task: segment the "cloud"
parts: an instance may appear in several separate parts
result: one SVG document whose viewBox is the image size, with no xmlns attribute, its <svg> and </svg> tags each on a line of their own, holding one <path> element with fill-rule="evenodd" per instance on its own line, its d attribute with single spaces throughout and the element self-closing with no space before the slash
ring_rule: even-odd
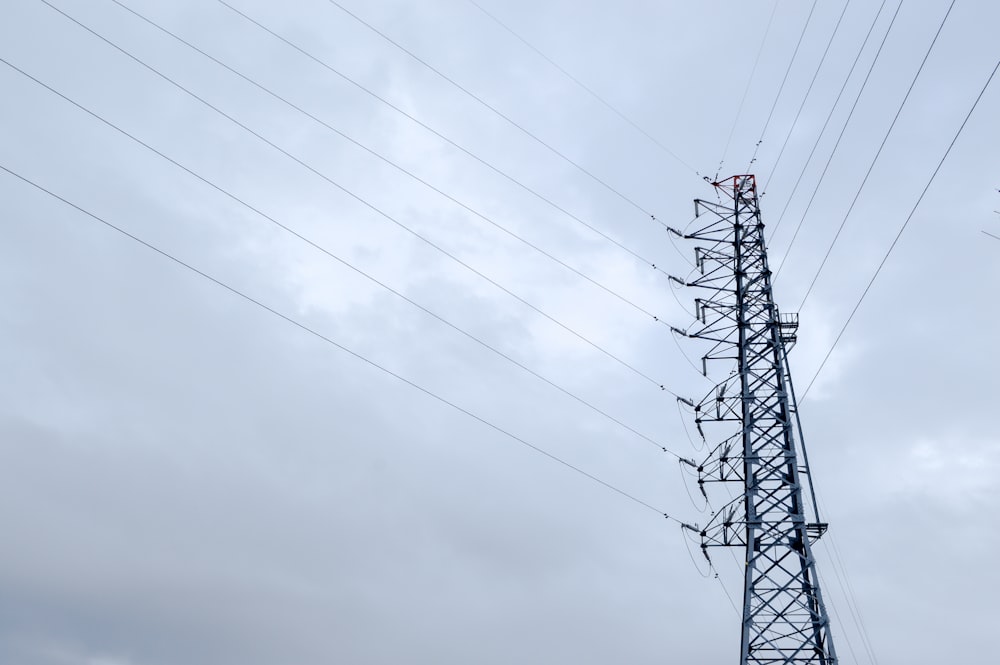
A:
<svg viewBox="0 0 1000 665">
<path fill-rule="evenodd" d="M 716 579 L 700 577 L 677 527 L 658 513 L 703 521 L 674 457 L 292 237 L 15 73 L 2 67 L 3 164 L 498 427 L 645 502 L 645 507 L 216 286 L 2 173 L 4 243 L 0 243 L 0 525 L 0 661 L 26 665 L 292 663 L 713 662 L 735 654 L 740 625 Z M 998 455 L 995 433 L 995 245 L 973 242 L 993 209 L 996 94 L 990 92 L 801 409 L 805 434 L 832 541 L 816 549 L 825 590 L 839 612 L 834 634 L 844 662 L 866 660 L 848 602 L 855 595 L 876 650 L 917 664 L 981 657 L 998 614 L 989 601 Z M 668 328 L 107 3 L 65 8 L 329 177 L 650 377 L 639 376 L 36 2 L 12 7 L 0 33 L 11 60 L 251 204 L 608 414 L 684 456 L 697 457 L 670 391 L 697 397 L 711 389 L 684 356 L 699 364 L 694 343 L 668 340 Z M 693 292 L 672 289 L 662 272 L 685 275 L 691 249 L 619 196 L 323 2 L 237 5 L 565 209 L 560 211 L 420 128 L 216 3 L 128 1 L 133 6 L 664 321 L 684 328 Z M 703 173 L 714 172 L 767 17 L 754 7 L 501 3 L 489 8 Z M 350 6 L 657 218 L 680 228 L 691 218 L 691 198 L 712 196 L 704 182 L 470 6 L 388 2 Z M 792 363 L 800 392 L 818 366 L 936 160 L 991 51 L 995 8 L 960 5 L 805 310 Z M 778 305 L 790 312 L 808 285 L 933 29 L 928 13 L 907 6 L 777 284 Z M 778 171 L 772 164 L 825 40 L 806 39 L 754 166 L 769 182 L 763 215 L 771 228 L 801 167 L 810 191 L 821 170 L 803 161 L 873 13 L 853 7 Z M 780 6 L 722 172 L 748 163 L 808 8 Z M 772 261 L 783 254 L 806 201 L 800 191 L 773 243 Z M 723 552 L 716 568 L 737 602 L 741 568 Z M 640 260 L 573 220 L 567 211 L 638 254 Z"/>
</svg>

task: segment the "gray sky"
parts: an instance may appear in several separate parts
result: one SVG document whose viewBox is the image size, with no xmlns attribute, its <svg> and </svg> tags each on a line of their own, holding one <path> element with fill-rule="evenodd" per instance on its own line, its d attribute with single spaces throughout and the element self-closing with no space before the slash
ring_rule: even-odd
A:
<svg viewBox="0 0 1000 665">
<path fill-rule="evenodd" d="M 676 524 L 238 297 L 15 178 L 1 172 L 0 337 L 0 661 L 17 665 L 734 662 L 740 622 L 723 589 L 739 603 L 739 564 L 716 552 L 717 582 Z M 830 535 L 816 550 L 842 662 L 869 663 L 857 615 L 881 664 L 981 661 L 993 648 L 1000 493 L 996 339 L 1000 244 L 979 231 L 999 231 L 1000 86 L 985 95 L 802 408 L 805 434 Z M 0 57 L 575 396 L 684 456 L 702 458 L 672 397 L 625 364 L 684 396 L 700 397 L 712 387 L 687 363 L 701 353 L 694 341 L 674 345 L 666 327 L 106 0 L 50 0 L 59 8 L 610 354 L 604 354 L 36 0 L 8 0 L 0 24 Z M 665 322 L 686 328 L 693 296 L 567 213 L 669 272 L 685 275 L 692 247 L 672 243 L 658 222 L 687 225 L 694 197 L 713 197 L 706 183 L 466 1 L 342 0 L 346 6 L 613 188 L 618 196 L 323 0 L 232 0 L 233 5 L 562 208 L 549 205 L 212 0 L 121 1 Z M 1 165 L 525 441 L 683 521 L 704 523 L 694 484 L 660 449 L 315 249 L 0 62 Z M 482 1 L 483 5 L 702 174 L 715 175 L 773 5 L 764 3 Z M 812 161 L 805 163 L 880 4 L 852 2 L 776 169 L 776 159 L 844 4 L 820 0 L 752 169 L 766 186 L 762 214 L 772 229 L 788 206 L 769 249 L 777 266 L 802 218 L 802 229 L 775 285 L 780 307 L 794 311 L 845 214 L 949 3 L 906 0 L 807 216 L 804 211 L 896 5 L 888 1 Z M 958 0 L 806 306 L 791 366 L 800 392 L 808 384 L 996 63 L 997 2 Z M 811 4 L 781 0 L 720 175 L 745 172 Z"/>
</svg>

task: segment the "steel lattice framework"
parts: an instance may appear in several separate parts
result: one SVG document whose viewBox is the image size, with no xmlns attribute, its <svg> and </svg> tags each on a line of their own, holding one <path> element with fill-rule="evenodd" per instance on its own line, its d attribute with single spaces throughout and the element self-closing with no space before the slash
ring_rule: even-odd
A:
<svg viewBox="0 0 1000 665">
<path fill-rule="evenodd" d="M 724 377 L 700 403 L 691 402 L 699 432 L 709 441 L 719 442 L 698 469 L 700 486 L 707 499 L 706 485 L 714 483 L 741 483 L 744 492 L 713 513 L 708 525 L 698 529 L 706 558 L 713 547 L 741 547 L 746 551 L 740 663 L 815 663 L 833 665 L 837 663 L 811 545 L 827 528 L 819 519 L 804 446 L 797 452 L 796 434 L 801 445 L 801 431 L 786 353 L 795 341 L 797 316 L 781 315 L 774 303 L 762 222 L 754 175 L 738 175 L 714 184 L 719 202 L 695 200 L 697 231 L 675 234 L 701 243 L 695 248 L 696 268 L 688 280 L 673 280 L 703 290 L 705 297 L 695 298 L 697 324 L 681 334 L 710 344 L 701 362 L 705 376 L 715 375 L 720 362 L 725 364 Z M 811 520 L 804 504 L 804 483 L 808 483 Z"/>
</svg>

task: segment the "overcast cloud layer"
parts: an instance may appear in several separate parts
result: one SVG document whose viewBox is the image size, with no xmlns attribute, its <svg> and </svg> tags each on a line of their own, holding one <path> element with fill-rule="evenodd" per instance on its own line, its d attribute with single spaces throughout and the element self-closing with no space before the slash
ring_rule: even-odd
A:
<svg viewBox="0 0 1000 665">
<path fill-rule="evenodd" d="M 39 0 L 9 0 L 0 21 L 0 165 L 452 403 L 648 504 L 626 498 L 218 286 L 5 172 L 0 172 L 0 633 L 0 662 L 18 665 L 732 663 L 738 653 L 740 585 L 741 565 L 726 552 L 715 552 L 716 581 L 694 542 L 659 510 L 691 524 L 706 521 L 694 482 L 670 455 L 271 223 L 238 198 L 526 367 L 684 457 L 704 457 L 690 420 L 667 391 L 700 399 L 712 386 L 692 368 L 702 350 L 639 311 L 149 25 L 110 0 L 50 2 L 441 249 L 437 249 L 157 76 Z M 693 167 L 672 157 L 466 1 L 342 0 L 350 9 L 622 194 L 616 194 L 489 111 L 325 0 L 232 0 L 232 5 L 564 209 L 562 213 L 213 0 L 121 0 L 125 4 L 662 320 L 684 329 L 695 293 L 671 287 L 664 273 L 686 275 L 693 247 L 671 241 L 658 221 L 683 228 L 691 219 L 691 198 L 715 196 L 701 176 L 715 176 L 773 4 L 769 2 L 481 2 L 484 6 Z M 803 424 L 829 535 L 816 550 L 842 662 L 870 663 L 862 629 L 881 663 L 985 662 L 995 650 L 1000 442 L 997 425 L 997 293 L 1000 270 L 1000 210 L 1000 83 L 983 98 L 875 284 L 802 405 Z M 814 374 L 996 63 L 1000 5 L 986 0 L 958 0 L 801 316 L 800 342 L 790 357 L 800 393 Z M 812 161 L 805 162 L 880 4 L 852 1 L 779 163 L 777 158 L 844 3 L 820 1 L 751 170 L 764 184 L 763 219 L 773 229 L 772 264 L 780 263 L 896 6 L 888 1 Z M 949 3 L 906 1 L 775 286 L 780 307 L 794 311 L 844 216 Z M 745 172 L 811 4 L 780 1 L 720 176 Z M 232 194 L 228 197 L 11 68 L 11 64 Z M 551 317 L 527 307 L 440 251 L 444 250 Z M 566 211 L 658 266 L 656 270 L 566 215 Z"/>
</svg>

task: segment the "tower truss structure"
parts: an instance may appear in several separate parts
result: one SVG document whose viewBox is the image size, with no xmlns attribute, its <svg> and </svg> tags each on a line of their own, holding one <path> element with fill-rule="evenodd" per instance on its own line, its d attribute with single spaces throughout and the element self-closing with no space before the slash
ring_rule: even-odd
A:
<svg viewBox="0 0 1000 665">
<path fill-rule="evenodd" d="M 828 615 L 823 602 L 811 545 L 827 530 L 819 518 L 786 354 L 796 339 L 797 315 L 780 314 L 774 302 L 755 176 L 737 175 L 713 184 L 719 202 L 695 199 L 694 232 L 670 231 L 684 238 L 696 241 L 694 273 L 687 279 L 671 279 L 702 291 L 695 301 L 697 321 L 689 330 L 675 331 L 709 345 L 701 360 L 704 375 L 722 378 L 700 402 L 687 402 L 694 410 L 698 432 L 715 447 L 698 468 L 699 486 L 708 501 L 706 487 L 716 484 L 739 484 L 742 488 L 735 498 L 716 510 L 706 526 L 697 528 L 706 558 L 717 547 L 740 547 L 746 552 L 740 665 L 772 663 L 837 665 Z"/>
</svg>

